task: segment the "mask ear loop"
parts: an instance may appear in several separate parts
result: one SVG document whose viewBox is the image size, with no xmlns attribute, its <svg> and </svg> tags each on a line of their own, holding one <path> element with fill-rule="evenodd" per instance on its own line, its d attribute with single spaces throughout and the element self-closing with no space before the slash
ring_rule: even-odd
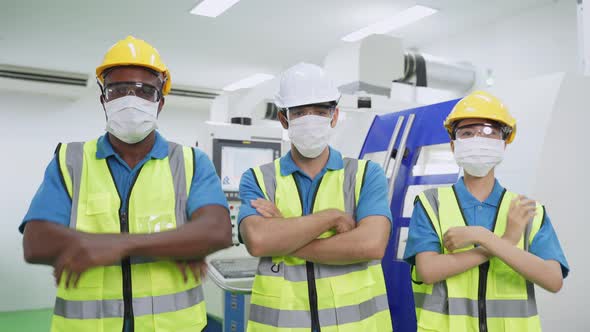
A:
<svg viewBox="0 0 590 332">
<path fill-rule="evenodd" d="M 101 95 L 105 96 L 105 88 L 100 82 L 99 78 L 97 76 L 96 78 L 96 82 L 99 87 L 100 91 L 101 91 Z"/>
</svg>

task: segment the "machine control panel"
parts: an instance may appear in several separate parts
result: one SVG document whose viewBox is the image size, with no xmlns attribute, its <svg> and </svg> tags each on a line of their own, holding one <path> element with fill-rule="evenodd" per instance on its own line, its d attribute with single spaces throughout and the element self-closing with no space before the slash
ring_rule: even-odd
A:
<svg viewBox="0 0 590 332">
<path fill-rule="evenodd" d="M 240 245 L 239 238 L 238 221 L 239 209 L 241 204 L 240 201 L 236 200 L 228 200 L 229 211 L 231 224 L 232 224 L 232 241 L 234 246 L 238 246 Z"/>
</svg>

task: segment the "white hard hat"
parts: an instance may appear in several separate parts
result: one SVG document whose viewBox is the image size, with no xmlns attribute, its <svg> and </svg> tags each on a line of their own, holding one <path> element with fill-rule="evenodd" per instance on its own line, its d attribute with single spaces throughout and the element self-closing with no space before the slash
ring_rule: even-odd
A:
<svg viewBox="0 0 590 332">
<path fill-rule="evenodd" d="M 275 103 L 278 108 L 287 108 L 305 105 L 329 102 L 337 102 L 340 97 L 340 93 L 326 73 L 321 67 L 313 64 L 304 63 L 300 63 L 288 69 L 282 74 L 279 93 L 275 97 Z"/>
</svg>

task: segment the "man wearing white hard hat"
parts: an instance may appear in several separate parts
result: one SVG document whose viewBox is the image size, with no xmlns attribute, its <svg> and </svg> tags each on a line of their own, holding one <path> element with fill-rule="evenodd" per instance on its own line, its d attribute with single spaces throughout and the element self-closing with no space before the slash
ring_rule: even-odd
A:
<svg viewBox="0 0 590 332">
<path fill-rule="evenodd" d="M 240 187 L 241 206 L 239 220 L 240 233 L 250 253 L 261 258 L 253 286 L 248 327 L 248 332 L 297 330 L 302 331 L 392 331 L 392 327 L 383 274 L 380 262 L 389 240 L 391 225 L 391 214 L 387 202 L 387 186 L 383 170 L 376 164 L 362 160 L 346 158 L 327 144 L 337 123 L 339 111 L 336 105 L 341 95 L 323 69 L 315 65 L 301 63 L 283 72 L 275 103 L 281 110 L 279 118 L 283 127 L 287 129 L 292 143 L 292 150 L 274 162 L 247 170 L 242 177 Z"/>
</svg>

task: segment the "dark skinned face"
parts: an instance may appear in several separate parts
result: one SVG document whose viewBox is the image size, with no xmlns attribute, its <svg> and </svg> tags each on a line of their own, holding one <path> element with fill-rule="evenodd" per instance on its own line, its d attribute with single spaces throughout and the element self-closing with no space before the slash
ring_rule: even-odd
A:
<svg viewBox="0 0 590 332">
<path fill-rule="evenodd" d="M 156 87 L 161 90 L 163 82 L 163 76 L 160 74 L 158 75 L 153 72 L 142 67 L 130 66 L 125 66 L 121 67 L 116 67 L 110 70 L 104 80 L 104 86 L 114 83 L 127 82 L 136 82 L 148 84 Z M 158 113 L 159 114 L 164 104 L 164 98 L 162 97 L 159 102 Z M 105 104 L 104 96 L 100 95 L 101 104 L 103 104 L 103 109 Z"/>
</svg>

